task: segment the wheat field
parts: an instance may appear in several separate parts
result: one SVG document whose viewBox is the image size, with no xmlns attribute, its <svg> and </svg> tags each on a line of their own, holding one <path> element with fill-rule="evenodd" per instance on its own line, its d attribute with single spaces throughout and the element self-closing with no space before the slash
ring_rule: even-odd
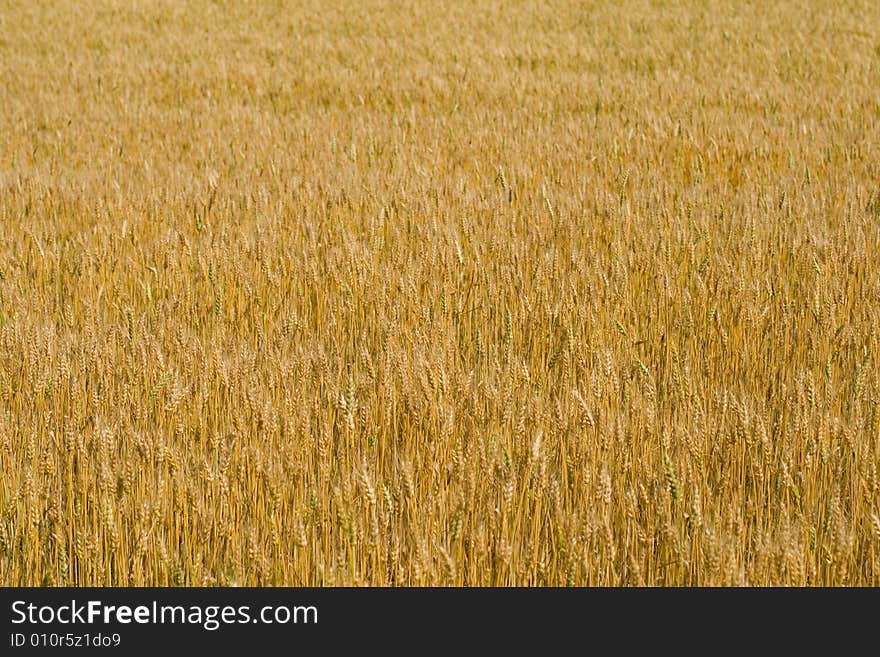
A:
<svg viewBox="0 0 880 657">
<path fill-rule="evenodd" d="M 73 3 L 0 1 L 0 585 L 879 585 L 880 576 L 880 4 L 866 0 L 537 2 L 92 0 Z"/>
</svg>

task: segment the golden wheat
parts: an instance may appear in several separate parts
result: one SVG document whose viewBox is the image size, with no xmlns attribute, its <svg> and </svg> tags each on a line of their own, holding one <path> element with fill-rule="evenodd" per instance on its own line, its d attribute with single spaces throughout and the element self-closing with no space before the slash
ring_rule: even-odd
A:
<svg viewBox="0 0 880 657">
<path fill-rule="evenodd" d="M 76 5 L 0 0 L 0 583 L 7 585 L 405 585 L 880 584 L 880 331 L 880 6 L 872 2 L 569 2 L 206 2 L 87 0 Z"/>
</svg>

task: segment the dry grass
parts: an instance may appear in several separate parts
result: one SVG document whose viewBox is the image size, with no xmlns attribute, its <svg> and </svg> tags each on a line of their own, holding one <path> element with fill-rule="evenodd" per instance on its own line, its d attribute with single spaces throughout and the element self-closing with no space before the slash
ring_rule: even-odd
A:
<svg viewBox="0 0 880 657">
<path fill-rule="evenodd" d="M 524 2 L 205 2 L 92 0 L 70 3 L 0 2 L 0 584 L 253 584 L 606 584 L 880 584 L 880 96 L 880 6 L 874 2 Z"/>
</svg>

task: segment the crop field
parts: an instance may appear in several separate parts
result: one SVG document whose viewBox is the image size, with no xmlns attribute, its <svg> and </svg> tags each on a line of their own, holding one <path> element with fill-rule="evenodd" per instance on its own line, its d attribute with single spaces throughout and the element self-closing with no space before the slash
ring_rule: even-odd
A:
<svg viewBox="0 0 880 657">
<path fill-rule="evenodd" d="M 611 585 L 880 585 L 880 4 L 872 1 L 404 1 L 0 0 L 0 585 Z"/>
</svg>

